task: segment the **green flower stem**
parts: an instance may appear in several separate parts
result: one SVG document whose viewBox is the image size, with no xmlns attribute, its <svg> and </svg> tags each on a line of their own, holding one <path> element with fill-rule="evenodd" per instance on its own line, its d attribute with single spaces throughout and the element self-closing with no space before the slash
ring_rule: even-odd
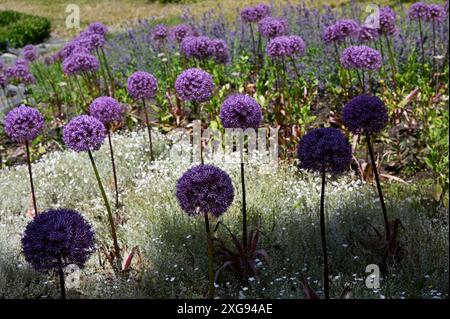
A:
<svg viewBox="0 0 450 319">
<path fill-rule="evenodd" d="M 244 162 L 242 158 L 241 157 L 240 171 L 241 175 L 242 195 L 242 212 L 243 238 L 243 244 L 245 251 L 247 248 L 247 240 L 248 236 L 247 227 L 247 221 L 246 200 L 245 181 L 244 166 Z"/>
<path fill-rule="evenodd" d="M 424 71 L 425 67 L 425 58 L 424 41 L 424 37 L 422 25 L 420 18 L 418 22 L 419 26 L 420 40 L 421 48 L 422 64 L 422 68 Z"/>
<path fill-rule="evenodd" d="M 391 65 L 393 82 L 394 86 L 394 92 L 397 93 L 397 79 L 396 81 L 397 73 L 397 69 L 396 64 L 395 57 L 392 44 L 390 39 L 387 36 L 385 37 L 388 49 L 389 59 Z"/>
<path fill-rule="evenodd" d="M 88 152 L 90 160 L 92 164 L 93 169 L 102 195 L 108 215 L 108 219 L 110 224 L 111 230 L 111 234 L 113 239 L 113 243 L 117 261 L 117 267 L 120 271 L 122 262 L 121 258 L 121 254 L 120 249 L 118 243 L 116 231 L 115 224 L 110 205 L 104 188 L 96 165 L 94 159 L 90 150 Z"/>
<path fill-rule="evenodd" d="M 153 148 L 152 137 L 151 132 L 151 128 L 149 120 L 148 113 L 145 100 L 146 99 L 142 99 L 144 111 L 145 119 L 146 124 L 149 138 L 150 154 L 150 159 L 152 163 L 154 159 Z"/>
<path fill-rule="evenodd" d="M 29 175 L 31 189 L 33 204 L 35 216 L 37 216 L 38 215 L 37 204 L 36 200 L 34 184 L 33 179 L 31 163 L 31 159 L 29 145 L 29 141 L 26 141 L 25 145 L 26 145 L 27 160 Z"/>
<path fill-rule="evenodd" d="M 329 290 L 330 290 L 329 285 L 329 278 L 328 261 L 327 246 L 326 242 L 325 225 L 324 201 L 325 192 L 326 178 L 326 174 L 325 169 L 322 174 L 322 186 L 321 190 L 320 209 L 320 222 L 321 240 L 323 256 L 323 279 L 324 291 L 325 299 L 330 299 Z"/>
<path fill-rule="evenodd" d="M 110 68 L 107 60 L 106 55 L 102 47 L 100 50 L 103 60 L 106 70 L 108 76 L 110 81 L 111 89 L 111 95 L 114 96 L 115 90 L 115 85 L 113 76 L 112 76 Z"/>
<path fill-rule="evenodd" d="M 63 268 L 62 267 L 62 259 L 60 255 L 58 262 L 59 264 L 58 270 L 59 280 L 60 287 L 61 299 L 66 299 L 65 279 L 64 272 Z"/>
<path fill-rule="evenodd" d="M 209 280 L 208 291 L 208 298 L 210 299 L 214 299 L 214 293 L 215 289 L 214 284 L 214 278 L 213 257 L 214 251 L 213 242 L 208 215 L 207 213 L 204 214 L 205 222 L 205 226 L 207 237 L 207 244 L 208 266 L 208 276 Z"/>
<path fill-rule="evenodd" d="M 119 205 L 118 183 L 117 177 L 116 166 L 115 164 L 114 153 L 111 138 L 110 128 L 108 124 L 107 131 L 108 139 L 110 151 L 111 160 L 113 172 L 114 181 L 115 191 L 115 208 L 118 209 Z"/>
</svg>

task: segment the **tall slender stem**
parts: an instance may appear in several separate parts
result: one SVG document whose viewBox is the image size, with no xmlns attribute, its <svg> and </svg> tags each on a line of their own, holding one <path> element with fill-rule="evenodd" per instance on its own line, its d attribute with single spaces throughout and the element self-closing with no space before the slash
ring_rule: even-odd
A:
<svg viewBox="0 0 450 319">
<path fill-rule="evenodd" d="M 247 231 L 247 221 L 246 202 L 246 198 L 245 181 L 244 166 L 244 162 L 241 158 L 241 164 L 240 171 L 241 175 L 242 195 L 242 214 L 243 234 L 243 243 L 244 249 L 247 249 L 247 236 L 248 238 Z"/>
<path fill-rule="evenodd" d="M 121 268 L 121 261 L 122 263 L 120 249 L 118 243 L 116 231 L 115 224 L 110 205 L 104 188 L 96 165 L 94 159 L 90 150 L 88 152 L 93 168 L 103 199 L 107 210 L 109 223 L 111 228 L 111 233 L 112 235 L 114 248 L 117 260 L 117 264 L 119 271 Z"/>
<path fill-rule="evenodd" d="M 387 36 L 385 37 L 388 49 L 389 59 L 391 65 L 392 75 L 394 87 L 394 92 L 397 93 L 397 82 L 396 78 L 397 74 L 397 70 L 395 58 L 393 49 L 392 44 L 390 38 L 388 38 Z"/>
<path fill-rule="evenodd" d="M 153 147 L 151 132 L 151 128 L 149 120 L 148 113 L 145 101 L 145 99 L 142 100 L 143 104 L 144 112 L 147 129 L 149 138 L 150 152 L 150 160 L 152 161 L 154 160 Z"/>
<path fill-rule="evenodd" d="M 65 280 L 64 271 L 62 267 L 62 259 L 60 255 L 58 262 L 59 262 L 59 265 L 58 270 L 60 289 L 61 295 L 61 299 L 66 299 Z"/>
<path fill-rule="evenodd" d="M 375 160 L 371 142 L 371 138 L 369 134 L 367 134 L 366 137 L 368 145 L 369 153 L 375 177 L 377 187 L 380 200 L 384 219 L 385 226 L 386 240 L 389 241 L 390 239 L 390 235 L 389 222 L 383 196 L 377 168 Z"/>
<path fill-rule="evenodd" d="M 31 189 L 33 204 L 35 216 L 39 215 L 38 214 L 36 198 L 35 193 L 33 178 L 32 172 L 31 161 L 29 146 L 29 141 L 26 141 L 25 146 L 26 144 L 27 160 L 29 175 Z"/>
<path fill-rule="evenodd" d="M 325 190 L 326 178 L 326 174 L 324 170 L 322 173 L 322 187 L 321 191 L 320 212 L 320 221 L 321 239 L 324 265 L 323 266 L 323 277 L 324 291 L 325 299 L 330 299 L 329 290 L 329 281 L 328 260 L 327 249 L 325 229 L 325 225 L 324 202 Z"/>
<path fill-rule="evenodd" d="M 207 235 L 207 244 L 208 266 L 208 276 L 209 280 L 208 291 L 208 298 L 213 300 L 214 296 L 214 289 L 215 291 L 214 282 L 214 278 L 213 257 L 213 241 L 211 233 L 209 220 L 208 215 L 207 213 L 204 214 L 205 222 L 205 227 Z"/>
<path fill-rule="evenodd" d="M 435 68 L 436 50 L 436 29 L 435 22 L 433 22 L 432 25 L 432 38 L 433 36 L 432 43 L 433 41 L 432 46 L 433 53 L 432 60 L 432 65 L 431 78 L 433 81 L 435 73 Z"/>
<path fill-rule="evenodd" d="M 420 19 L 419 18 L 418 24 L 419 24 L 420 42 L 421 48 L 422 64 L 422 68 L 424 71 L 425 61 L 425 57 L 424 42 L 424 38 L 422 24 Z"/>
<path fill-rule="evenodd" d="M 111 139 L 111 135 L 109 126 L 108 124 L 107 131 L 108 139 L 109 143 L 110 153 L 112 165 L 114 181 L 115 191 L 115 207 L 116 209 L 119 207 L 119 203 L 118 184 L 117 175 L 115 162 L 113 148 Z"/>
</svg>

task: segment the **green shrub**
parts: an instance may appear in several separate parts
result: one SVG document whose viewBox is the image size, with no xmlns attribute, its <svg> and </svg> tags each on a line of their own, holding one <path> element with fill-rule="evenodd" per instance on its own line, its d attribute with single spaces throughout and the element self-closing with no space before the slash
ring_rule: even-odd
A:
<svg viewBox="0 0 450 319">
<path fill-rule="evenodd" d="M 27 44 L 35 44 L 43 41 L 50 37 L 51 27 L 50 21 L 46 18 L 8 10 L 0 11 L 0 51 L 4 51 L 9 47 L 16 48 L 25 46 Z"/>
</svg>

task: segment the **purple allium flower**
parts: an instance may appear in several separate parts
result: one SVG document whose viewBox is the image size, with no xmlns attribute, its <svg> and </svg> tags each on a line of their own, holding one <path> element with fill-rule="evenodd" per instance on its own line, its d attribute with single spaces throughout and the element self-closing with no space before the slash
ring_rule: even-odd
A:
<svg viewBox="0 0 450 319">
<path fill-rule="evenodd" d="M 27 226 L 21 241 L 26 261 L 30 263 L 36 271 L 46 272 L 63 268 L 71 264 L 75 264 L 82 269 L 95 249 L 95 237 L 93 229 L 89 223 L 77 211 L 66 209 L 51 209 L 36 216 Z"/>
<path fill-rule="evenodd" d="M 412 20 L 421 20 L 425 21 L 427 19 L 428 13 L 428 6 L 426 3 L 422 2 L 416 2 L 410 6 L 408 13 L 409 18 Z"/>
<path fill-rule="evenodd" d="M 272 38 L 286 34 L 288 30 L 288 26 L 286 21 L 282 19 L 276 19 L 272 17 L 266 17 L 260 21 L 258 27 L 259 31 L 261 35 L 267 38 Z"/>
<path fill-rule="evenodd" d="M 268 5 L 261 3 L 254 7 L 258 14 L 260 18 L 261 19 L 266 17 L 270 15 L 270 7 Z"/>
<path fill-rule="evenodd" d="M 235 94 L 237 95 L 232 95 L 225 100 L 222 105 L 220 111 L 220 117 L 222 124 L 224 128 L 240 128 L 244 130 L 248 128 L 252 128 L 256 129 L 259 127 L 262 117 L 262 113 L 261 109 L 259 105 L 255 99 L 247 95 Z"/>
<path fill-rule="evenodd" d="M 210 213 L 217 217 L 225 213 L 231 204 L 234 198 L 234 190 L 231 179 L 226 172 L 212 165 L 200 165 L 191 168 L 185 172 L 177 182 L 176 191 L 176 196 L 180 206 L 185 212 L 191 216 L 202 213 Z"/>
<path fill-rule="evenodd" d="M 266 49 L 267 54 L 272 58 L 286 57 L 291 55 L 291 50 L 289 44 L 289 37 L 285 36 L 277 36 L 279 37 L 272 38 L 268 43 Z"/>
<path fill-rule="evenodd" d="M 175 84 L 175 88 L 179 96 L 185 101 L 202 102 L 208 101 L 210 98 L 214 89 L 214 85 L 213 80 L 210 74 L 200 69 L 195 68 L 191 68 L 184 71 L 177 77 Z"/>
<path fill-rule="evenodd" d="M 127 89 L 129 94 L 132 98 L 136 100 L 149 99 L 155 97 L 158 86 L 157 79 L 151 74 L 143 71 L 137 71 L 130 76 L 127 81 Z"/>
<path fill-rule="evenodd" d="M 396 14 L 394 10 L 388 6 L 387 6 L 380 9 L 379 14 L 380 29 L 379 30 L 380 34 L 389 35 L 395 35 L 398 31 L 398 30 L 396 26 Z"/>
<path fill-rule="evenodd" d="M 85 37 L 89 43 L 89 46 L 91 50 L 96 48 L 100 48 L 104 47 L 106 40 L 104 36 L 104 35 L 99 34 L 95 33 L 92 33 L 85 35 Z"/>
<path fill-rule="evenodd" d="M 36 60 L 38 57 L 38 52 L 37 48 L 33 45 L 26 45 L 23 49 L 23 53 L 24 59 L 31 62 Z"/>
<path fill-rule="evenodd" d="M 242 10 L 240 14 L 243 21 L 248 23 L 252 23 L 257 22 L 266 17 L 270 14 L 270 9 L 267 5 L 263 4 L 259 4 L 259 5 L 252 7 L 247 7 L 243 9 Z"/>
<path fill-rule="evenodd" d="M 23 105 L 21 105 L 13 109 L 8 113 L 4 119 L 4 125 L 5 131 L 10 138 L 14 141 L 19 143 L 23 143 L 34 140 L 38 135 L 42 133 L 45 127 L 45 122 L 43 117 L 41 113 L 37 110 L 33 108 Z"/>
<path fill-rule="evenodd" d="M 444 21 L 446 18 L 446 10 L 443 6 L 436 4 L 429 4 L 428 7 L 427 21 L 430 22 L 440 23 Z"/>
<path fill-rule="evenodd" d="M 347 37 L 356 37 L 359 35 L 359 31 L 360 27 L 359 27 L 358 23 L 353 20 L 349 19 L 341 19 L 334 24 L 325 28 L 322 34 L 323 41 L 327 44 L 334 42 L 340 42 L 344 41 Z"/>
<path fill-rule="evenodd" d="M 382 64 L 382 56 L 378 51 L 371 48 L 363 45 L 364 46 L 352 46 L 345 49 L 341 55 L 340 61 L 343 66 L 348 69 L 355 69 L 372 70 L 379 69 Z"/>
<path fill-rule="evenodd" d="M 55 61 L 54 56 L 45 56 L 44 59 L 44 63 L 46 66 L 50 66 L 50 65 L 54 64 Z"/>
<path fill-rule="evenodd" d="M 359 30 L 359 39 L 362 41 L 370 41 L 378 38 L 380 34 L 379 30 L 380 29 L 369 26 L 361 26 Z"/>
<path fill-rule="evenodd" d="M 209 58 L 212 56 L 214 47 L 211 45 L 211 41 L 208 37 L 204 36 L 192 37 L 194 36 L 189 36 L 184 39 L 181 44 L 181 52 L 188 58 L 195 58 L 201 60 Z"/>
<path fill-rule="evenodd" d="M 87 32 L 94 33 L 102 35 L 104 35 L 108 32 L 108 28 L 103 24 L 99 22 L 94 22 L 89 25 L 87 29 Z"/>
<path fill-rule="evenodd" d="M 63 135 L 63 139 L 66 145 L 71 149 L 78 152 L 96 151 L 100 148 L 106 136 L 106 129 L 102 122 L 92 116 L 84 115 L 73 118 L 64 128 Z"/>
<path fill-rule="evenodd" d="M 96 118 L 102 122 L 105 126 L 115 121 L 123 121 L 123 111 L 118 101 L 111 97 L 104 96 L 95 99 L 91 104 L 89 110 L 90 115 Z"/>
<path fill-rule="evenodd" d="M 292 35 L 293 36 L 288 36 L 289 42 L 289 48 L 291 52 L 292 55 L 303 55 L 305 51 L 305 47 L 306 47 L 305 43 L 301 37 L 300 36 Z"/>
<path fill-rule="evenodd" d="M 167 26 L 162 24 L 159 24 L 155 26 L 152 33 L 152 36 L 154 40 L 161 41 L 166 39 L 169 33 L 169 30 Z"/>
<path fill-rule="evenodd" d="M 364 95 L 360 95 L 351 99 L 345 106 L 343 110 L 343 121 L 346 127 L 354 134 L 371 134 L 380 132 L 386 125 L 388 121 L 388 113 L 385 105 L 377 96 Z"/>
<path fill-rule="evenodd" d="M 210 49 L 212 52 L 212 56 L 215 61 L 224 64 L 228 63 L 230 60 L 230 56 L 229 52 L 228 47 L 225 41 L 220 39 L 214 39 L 210 41 Z"/>
<path fill-rule="evenodd" d="M 348 168 L 352 160 L 352 149 L 350 144 L 343 133 L 339 130 L 334 128 L 319 128 L 311 131 L 304 135 L 301 139 L 298 146 L 298 157 L 300 161 L 300 168 L 312 171 L 320 172 L 324 171 L 330 173 L 337 174 L 345 172 Z"/>
<path fill-rule="evenodd" d="M 59 60 L 63 60 L 69 57 L 77 48 L 78 44 L 73 40 L 64 45 L 64 47 L 60 50 L 58 52 Z"/>
<path fill-rule="evenodd" d="M 5 72 L 8 79 L 14 81 L 25 84 L 31 84 L 36 82 L 36 81 L 32 73 L 30 72 L 29 65 L 28 61 L 27 61 L 23 59 L 18 59 L 13 66 L 9 67 Z"/>
<path fill-rule="evenodd" d="M 94 72 L 98 70 L 99 66 L 99 62 L 95 56 L 84 52 L 78 53 L 73 53 L 63 61 L 63 69 L 64 73 L 68 75 L 72 75 L 79 74 L 85 72 Z"/>
<path fill-rule="evenodd" d="M 170 30 L 170 34 L 171 38 L 179 43 L 180 43 L 188 36 L 192 35 L 192 30 L 190 26 L 186 24 L 180 24 L 174 27 Z"/>
</svg>

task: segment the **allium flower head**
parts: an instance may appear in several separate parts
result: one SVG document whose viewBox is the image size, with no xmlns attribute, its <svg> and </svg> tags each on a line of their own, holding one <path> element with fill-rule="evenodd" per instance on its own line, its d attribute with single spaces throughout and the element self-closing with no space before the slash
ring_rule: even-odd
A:
<svg viewBox="0 0 450 319">
<path fill-rule="evenodd" d="M 87 29 L 87 32 L 95 33 L 97 34 L 104 35 L 108 32 L 108 28 L 103 24 L 99 22 L 94 22 L 89 25 Z"/>
<path fill-rule="evenodd" d="M 234 190 L 231 179 L 226 172 L 212 165 L 200 165 L 191 168 L 183 174 L 177 183 L 176 190 L 176 197 L 182 209 L 188 214 L 192 216 L 196 214 L 205 213 L 210 213 L 217 217 L 225 213 L 231 204 L 234 198 Z"/>
<path fill-rule="evenodd" d="M 311 131 L 304 135 L 301 139 L 298 146 L 298 156 L 300 163 L 300 168 L 317 172 L 326 172 L 336 174 L 345 172 L 348 168 L 352 160 L 352 149 L 350 144 L 343 133 L 339 130 L 334 128 L 319 128 Z"/>
<path fill-rule="evenodd" d="M 154 40 L 161 41 L 166 39 L 169 33 L 169 30 L 167 26 L 162 24 L 159 24 L 154 27 L 152 34 Z"/>
<path fill-rule="evenodd" d="M 272 58 L 287 57 L 291 55 L 291 50 L 289 44 L 289 37 L 285 36 L 277 36 L 279 37 L 272 38 L 268 43 L 266 49 L 267 54 Z"/>
<path fill-rule="evenodd" d="M 431 22 L 440 23 L 446 20 L 446 10 L 443 6 L 436 4 L 429 4 L 428 7 L 427 21 Z"/>
<path fill-rule="evenodd" d="M 359 39 L 362 41 L 370 41 L 378 38 L 380 34 L 380 32 L 378 28 L 376 28 L 369 26 L 361 26 L 359 30 Z"/>
<path fill-rule="evenodd" d="M 138 100 L 154 98 L 158 87 L 157 79 L 151 74 L 143 71 L 137 71 L 130 76 L 127 81 L 127 88 L 128 92 L 133 99 Z"/>
<path fill-rule="evenodd" d="M 388 121 L 388 116 L 387 109 L 383 102 L 377 96 L 364 95 L 360 95 L 351 99 L 345 106 L 343 110 L 343 121 L 346 127 L 354 134 L 372 134 L 380 132 L 386 125 Z"/>
<path fill-rule="evenodd" d="M 24 59 L 31 62 L 36 60 L 38 57 L 38 52 L 37 48 L 33 45 L 26 45 L 23 49 L 23 53 Z"/>
<path fill-rule="evenodd" d="M 25 258 L 33 267 L 36 271 L 46 272 L 63 268 L 71 264 L 75 264 L 81 268 L 83 267 L 95 249 L 94 231 L 89 223 L 77 211 L 66 209 L 51 209 L 36 216 L 26 227 L 22 241 L 22 245 Z"/>
<path fill-rule="evenodd" d="M 248 23 L 252 23 L 257 22 L 266 17 L 270 14 L 270 9 L 267 5 L 263 4 L 259 4 L 259 5 L 252 7 L 247 7 L 243 9 L 242 10 L 240 14 L 243 21 Z"/>
<path fill-rule="evenodd" d="M 78 152 L 96 151 L 100 148 L 106 136 L 106 130 L 104 124 L 94 117 L 86 115 L 82 115 L 74 118 L 64 127 L 63 135 L 63 139 L 66 145 L 71 149 Z"/>
<path fill-rule="evenodd" d="M 55 61 L 54 56 L 50 55 L 52 56 L 45 56 L 44 59 L 44 63 L 46 66 L 50 66 L 50 65 L 54 64 Z"/>
<path fill-rule="evenodd" d="M 91 50 L 96 48 L 100 48 L 104 47 L 106 40 L 104 36 L 104 35 L 96 33 L 91 33 L 84 36 L 89 43 L 89 46 Z"/>
<path fill-rule="evenodd" d="M 123 111 L 119 102 L 115 99 L 111 97 L 104 96 L 95 99 L 91 104 L 89 110 L 90 115 L 98 119 L 105 125 L 109 124 L 115 121 L 123 121 Z"/>
<path fill-rule="evenodd" d="M 230 60 L 230 56 L 229 52 L 228 47 L 225 41 L 220 39 L 214 39 L 210 41 L 210 49 L 212 53 L 212 56 L 215 61 L 219 63 L 225 64 L 229 62 Z"/>
<path fill-rule="evenodd" d="M 409 18 L 412 20 L 421 20 L 425 21 L 427 19 L 428 13 L 428 6 L 426 3 L 422 2 L 416 2 L 410 6 L 408 13 Z"/>
<path fill-rule="evenodd" d="M 186 24 L 179 24 L 171 29 L 170 34 L 171 38 L 180 43 L 188 36 L 189 36 L 192 34 L 192 30 L 190 26 Z"/>
<path fill-rule="evenodd" d="M 13 66 L 9 67 L 5 72 L 6 75 L 9 80 L 14 81 L 25 84 L 32 84 L 36 82 L 36 81 L 33 75 L 30 70 L 28 61 L 23 59 L 18 59 Z"/>
<path fill-rule="evenodd" d="M 289 44 L 289 48 L 290 50 L 292 55 L 303 55 L 305 51 L 305 47 L 306 47 L 305 43 L 301 37 L 300 36 L 292 35 L 293 36 L 288 36 Z"/>
<path fill-rule="evenodd" d="M 258 27 L 260 34 L 264 37 L 268 38 L 272 38 L 286 34 L 288 30 L 288 26 L 286 21 L 282 19 L 278 19 L 271 17 L 266 17 L 260 21 L 258 25 Z"/>
<path fill-rule="evenodd" d="M 99 62 L 95 56 L 85 52 L 78 53 L 74 53 L 65 59 L 62 64 L 64 73 L 68 75 L 73 75 L 82 73 L 87 72 L 96 72 L 99 67 Z"/>
<path fill-rule="evenodd" d="M 259 127 L 262 117 L 262 113 L 261 109 L 259 105 L 255 99 L 247 95 L 236 94 L 229 97 L 224 101 L 221 107 L 220 112 L 220 117 L 222 124 L 224 128 L 240 128 L 244 130 L 248 128 L 252 128 L 256 129 Z"/>
<path fill-rule="evenodd" d="M 13 109 L 5 116 L 4 121 L 4 125 L 5 131 L 10 138 L 14 141 L 19 143 L 23 143 L 34 140 L 38 135 L 42 133 L 45 127 L 45 122 L 43 117 L 41 113 L 37 110 L 33 108 L 23 105 L 22 105 Z"/>
<path fill-rule="evenodd" d="M 200 69 L 195 68 L 191 68 L 186 70 L 179 75 L 176 80 L 175 84 L 175 88 L 179 96 L 185 101 L 202 102 L 208 101 L 210 98 L 214 89 L 214 85 L 213 80 L 210 74 Z"/>
<path fill-rule="evenodd" d="M 181 52 L 188 58 L 197 58 L 195 59 L 203 60 L 211 57 L 213 53 L 214 48 L 211 43 L 211 41 L 208 37 L 204 36 L 197 36 L 199 37 L 192 36 L 188 36 L 182 41 L 181 46 Z"/>
<path fill-rule="evenodd" d="M 380 28 L 379 30 L 380 34 L 389 35 L 395 35 L 398 31 L 397 27 L 396 26 L 396 14 L 394 10 L 388 6 L 381 8 L 379 12 L 379 18 Z"/>
<path fill-rule="evenodd" d="M 341 19 L 334 24 L 325 28 L 322 34 L 323 41 L 327 44 L 334 42 L 340 42 L 344 41 L 347 37 L 357 37 L 359 34 L 359 29 L 360 29 L 359 25 L 356 21 L 349 19 Z"/>
<path fill-rule="evenodd" d="M 378 51 L 366 46 L 352 46 L 345 49 L 341 55 L 340 60 L 341 63 L 345 68 L 350 69 L 375 70 L 380 68 L 382 64 L 382 56 Z"/>
</svg>

